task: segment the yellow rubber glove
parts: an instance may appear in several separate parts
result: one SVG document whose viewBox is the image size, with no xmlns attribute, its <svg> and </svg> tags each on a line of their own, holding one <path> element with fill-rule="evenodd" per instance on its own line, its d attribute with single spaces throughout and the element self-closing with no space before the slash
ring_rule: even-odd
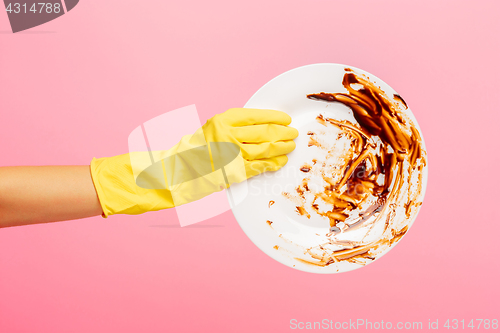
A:
<svg viewBox="0 0 500 333">
<path fill-rule="evenodd" d="M 293 141 L 298 135 L 298 130 L 287 126 L 291 121 L 290 116 L 280 111 L 270 110 L 235 108 L 215 116 L 193 134 L 184 136 L 177 145 L 166 151 L 136 152 L 107 158 L 93 159 L 91 163 L 91 174 L 103 211 L 103 217 L 115 214 L 135 214 L 175 207 L 201 198 L 266 171 L 276 171 L 288 162 L 286 155 L 296 147 Z"/>
</svg>

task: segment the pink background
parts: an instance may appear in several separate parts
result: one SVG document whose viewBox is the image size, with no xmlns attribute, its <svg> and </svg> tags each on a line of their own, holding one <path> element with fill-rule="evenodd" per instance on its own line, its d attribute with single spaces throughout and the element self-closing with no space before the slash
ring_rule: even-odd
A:
<svg viewBox="0 0 500 333">
<path fill-rule="evenodd" d="M 498 249 L 500 225 L 497 217 L 500 103 L 498 89 L 500 46 L 498 37 L 500 1 L 331 1 L 150 1 L 82 1 L 69 14 L 23 33 L 11 34 L 6 12 L 0 10 L 0 165 L 88 164 L 92 158 L 127 153 L 127 137 L 135 127 L 159 114 L 195 103 L 203 121 L 229 108 L 242 106 L 262 84 L 281 73 L 298 66 L 321 62 L 343 63 L 361 68 L 383 79 L 405 98 L 419 121 L 427 144 L 430 168 L 426 199 L 416 223 L 395 250 L 373 264 L 356 271 L 335 275 L 316 275 L 293 270 L 270 259 L 249 241 L 230 212 L 196 225 L 180 229 L 174 210 L 135 216 L 116 216 L 4 229 L 0 229 L 0 332 L 289 332 L 291 319 L 306 321 L 323 320 L 422 321 L 425 328 L 429 320 L 500 318 Z"/>
</svg>

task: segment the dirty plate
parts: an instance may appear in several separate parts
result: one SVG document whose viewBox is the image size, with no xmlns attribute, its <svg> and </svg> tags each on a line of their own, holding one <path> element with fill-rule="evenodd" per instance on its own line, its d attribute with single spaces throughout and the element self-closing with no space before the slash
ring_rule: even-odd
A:
<svg viewBox="0 0 500 333">
<path fill-rule="evenodd" d="M 401 96 L 380 79 L 360 69 L 338 64 L 315 64 L 294 69 L 274 78 L 257 91 L 244 107 L 282 110 L 292 117 L 292 126 L 299 130 L 295 150 L 288 155 L 289 163 L 278 172 L 268 172 L 252 178 L 244 184 L 234 184 L 228 192 L 234 215 L 243 230 L 254 244 L 275 260 L 292 268 L 315 273 L 339 273 L 362 267 L 376 260 L 393 248 L 407 232 L 417 215 L 424 197 L 427 179 L 427 157 L 422 134 L 414 116 Z"/>
</svg>

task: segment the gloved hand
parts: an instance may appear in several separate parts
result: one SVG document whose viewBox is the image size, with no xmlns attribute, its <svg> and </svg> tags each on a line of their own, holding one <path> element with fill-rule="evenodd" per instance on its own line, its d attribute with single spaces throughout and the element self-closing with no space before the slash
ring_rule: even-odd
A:
<svg viewBox="0 0 500 333">
<path fill-rule="evenodd" d="M 298 131 L 290 127 L 291 117 L 285 113 L 273 110 L 235 108 L 215 116 L 193 134 L 184 136 L 177 145 L 166 151 L 136 152 L 107 158 L 93 159 L 91 163 L 91 174 L 103 211 L 103 217 L 115 214 L 136 214 L 170 208 L 196 200 L 266 171 L 276 171 L 288 162 L 286 155 L 296 147 L 293 141 L 298 135 Z"/>
</svg>

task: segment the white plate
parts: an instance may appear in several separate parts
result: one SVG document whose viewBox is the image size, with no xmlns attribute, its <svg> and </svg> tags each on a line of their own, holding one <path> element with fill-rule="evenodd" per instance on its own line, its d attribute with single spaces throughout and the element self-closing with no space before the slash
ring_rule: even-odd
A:
<svg viewBox="0 0 500 333">
<path fill-rule="evenodd" d="M 234 215 L 243 230 L 253 243 L 269 256 L 281 263 L 299 270 L 316 273 L 333 273 L 349 271 L 363 266 L 379 258 L 393 247 L 401 238 L 390 240 L 383 247 L 376 241 L 390 236 L 377 226 L 351 230 L 332 236 L 329 221 L 323 217 L 308 210 L 311 218 L 298 214 L 295 202 L 282 193 L 294 193 L 306 175 L 313 178 L 300 170 L 305 163 L 311 164 L 312 160 L 324 158 L 325 151 L 308 146 L 310 136 L 306 133 L 311 132 L 317 133 L 316 138 L 330 144 L 342 144 L 332 126 L 325 131 L 325 126 L 318 123 L 316 117 L 320 114 L 327 118 L 357 123 L 351 110 L 341 103 L 330 103 L 308 99 L 307 94 L 325 92 L 330 93 L 347 92 L 342 83 L 346 68 L 352 69 L 355 73 L 366 76 L 392 98 L 396 92 L 380 79 L 355 67 L 336 64 L 314 64 L 291 70 L 274 78 L 258 90 L 245 105 L 246 108 L 276 109 L 288 113 L 292 118 L 292 126 L 299 130 L 299 137 L 295 140 L 297 147 L 289 156 L 289 163 L 278 172 L 268 172 L 249 179 L 246 184 L 234 184 L 228 193 L 234 197 L 242 198 L 232 209 Z M 361 244 L 379 244 L 361 257 L 353 257 L 340 260 L 336 259 L 328 264 L 312 257 L 310 253 L 339 250 L 338 240 L 349 241 L 364 241 L 350 246 L 356 248 Z M 406 203 L 400 200 L 392 205 L 394 230 L 407 230 L 412 224 L 418 213 L 419 207 L 412 208 L 409 217 L 401 213 Z M 418 203 L 423 201 L 427 179 L 427 165 L 422 166 L 421 175 L 417 183 L 413 182 L 409 187 L 413 190 L 417 184 L 420 190 L 418 197 Z M 421 135 L 417 122 L 410 109 L 403 109 L 405 113 Z M 315 184 L 313 179 L 308 182 L 314 187 L 311 191 L 321 192 L 320 180 Z M 335 245 L 323 245 L 333 237 Z M 425 145 L 422 138 L 422 150 L 426 160 Z M 337 147 L 335 151 L 342 151 Z"/>
</svg>

